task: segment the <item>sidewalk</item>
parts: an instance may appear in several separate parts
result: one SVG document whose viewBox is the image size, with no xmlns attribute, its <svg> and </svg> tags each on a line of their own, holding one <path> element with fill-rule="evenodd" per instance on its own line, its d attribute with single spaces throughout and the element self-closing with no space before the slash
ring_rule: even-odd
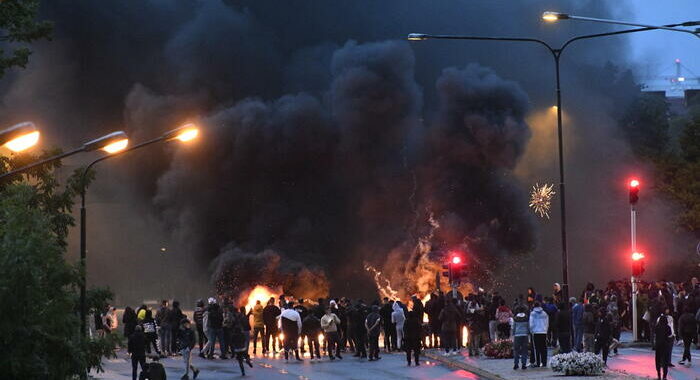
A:
<svg viewBox="0 0 700 380">
<path fill-rule="evenodd" d="M 445 357 L 441 353 L 434 349 L 425 350 L 425 356 L 430 358 L 450 367 L 457 368 L 472 372 L 483 378 L 491 380 L 518 379 L 522 380 L 531 379 L 541 379 L 560 378 L 565 376 L 563 374 L 553 372 L 550 367 L 542 368 L 529 368 L 525 370 L 513 370 L 513 359 L 492 359 L 481 356 L 476 358 L 470 357 L 465 353 L 461 353 L 458 355 Z M 643 379 L 648 380 L 649 378 L 645 376 L 639 376 L 633 375 L 621 370 L 607 369 L 604 374 L 595 378 L 610 380 L 632 380 Z M 566 379 L 577 380 L 590 380 L 592 376 L 566 376 Z"/>
</svg>

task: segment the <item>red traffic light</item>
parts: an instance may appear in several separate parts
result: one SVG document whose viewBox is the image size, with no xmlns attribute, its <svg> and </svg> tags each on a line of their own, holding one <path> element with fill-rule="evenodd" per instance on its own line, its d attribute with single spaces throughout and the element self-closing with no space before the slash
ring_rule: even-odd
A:
<svg viewBox="0 0 700 380">
<path fill-rule="evenodd" d="M 452 261 L 453 264 L 460 264 L 462 261 L 460 257 L 458 256 L 454 256 L 451 261 Z"/>
<path fill-rule="evenodd" d="M 632 253 L 632 260 L 634 261 L 638 261 L 644 259 L 644 254 L 639 252 L 636 252 Z"/>
<path fill-rule="evenodd" d="M 631 205 L 636 205 L 639 199 L 640 182 L 636 179 L 632 179 L 629 183 L 629 201 Z"/>
</svg>

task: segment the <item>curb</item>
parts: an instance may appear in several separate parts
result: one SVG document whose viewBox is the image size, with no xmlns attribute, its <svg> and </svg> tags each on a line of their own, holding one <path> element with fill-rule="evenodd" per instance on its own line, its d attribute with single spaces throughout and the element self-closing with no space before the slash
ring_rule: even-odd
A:
<svg viewBox="0 0 700 380">
<path fill-rule="evenodd" d="M 451 367 L 460 369 L 471 372 L 483 378 L 491 380 L 507 380 L 499 375 L 498 375 L 482 369 L 483 368 L 478 367 L 456 360 L 451 360 L 441 356 L 427 351 L 424 351 L 424 356 L 428 357 L 445 365 Z"/>
</svg>

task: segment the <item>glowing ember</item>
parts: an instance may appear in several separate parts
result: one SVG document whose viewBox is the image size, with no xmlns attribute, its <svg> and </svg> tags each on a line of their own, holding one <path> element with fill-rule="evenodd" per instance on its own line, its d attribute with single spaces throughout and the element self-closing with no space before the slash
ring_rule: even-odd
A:
<svg viewBox="0 0 700 380">
<path fill-rule="evenodd" d="M 540 217 L 545 217 L 549 220 L 549 213 L 551 206 L 551 201 L 556 192 L 553 191 L 553 184 L 546 184 L 541 186 L 537 183 L 536 185 L 532 187 L 532 190 L 530 194 L 530 200 L 529 207 L 533 209 Z"/>
<path fill-rule="evenodd" d="M 247 296 L 246 310 L 251 310 L 255 305 L 258 300 L 265 306 L 270 298 L 274 296 L 277 300 L 280 294 L 282 294 L 281 289 L 275 290 L 266 286 L 261 285 L 257 285 Z"/>
</svg>

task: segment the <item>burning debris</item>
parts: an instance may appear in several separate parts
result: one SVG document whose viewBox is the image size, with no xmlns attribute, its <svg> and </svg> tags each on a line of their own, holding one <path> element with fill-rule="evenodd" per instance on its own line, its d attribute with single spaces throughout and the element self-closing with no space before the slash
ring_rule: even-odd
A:
<svg viewBox="0 0 700 380">
<path fill-rule="evenodd" d="M 240 300 L 241 295 L 250 290 L 248 297 L 252 296 L 257 299 L 267 295 L 273 295 L 288 294 L 297 297 L 314 299 L 327 296 L 329 285 L 325 274 L 319 269 L 305 266 L 300 263 L 280 255 L 274 251 L 268 250 L 257 253 L 247 252 L 233 245 L 228 245 L 212 263 L 212 280 L 219 294 L 238 298 Z"/>
</svg>

